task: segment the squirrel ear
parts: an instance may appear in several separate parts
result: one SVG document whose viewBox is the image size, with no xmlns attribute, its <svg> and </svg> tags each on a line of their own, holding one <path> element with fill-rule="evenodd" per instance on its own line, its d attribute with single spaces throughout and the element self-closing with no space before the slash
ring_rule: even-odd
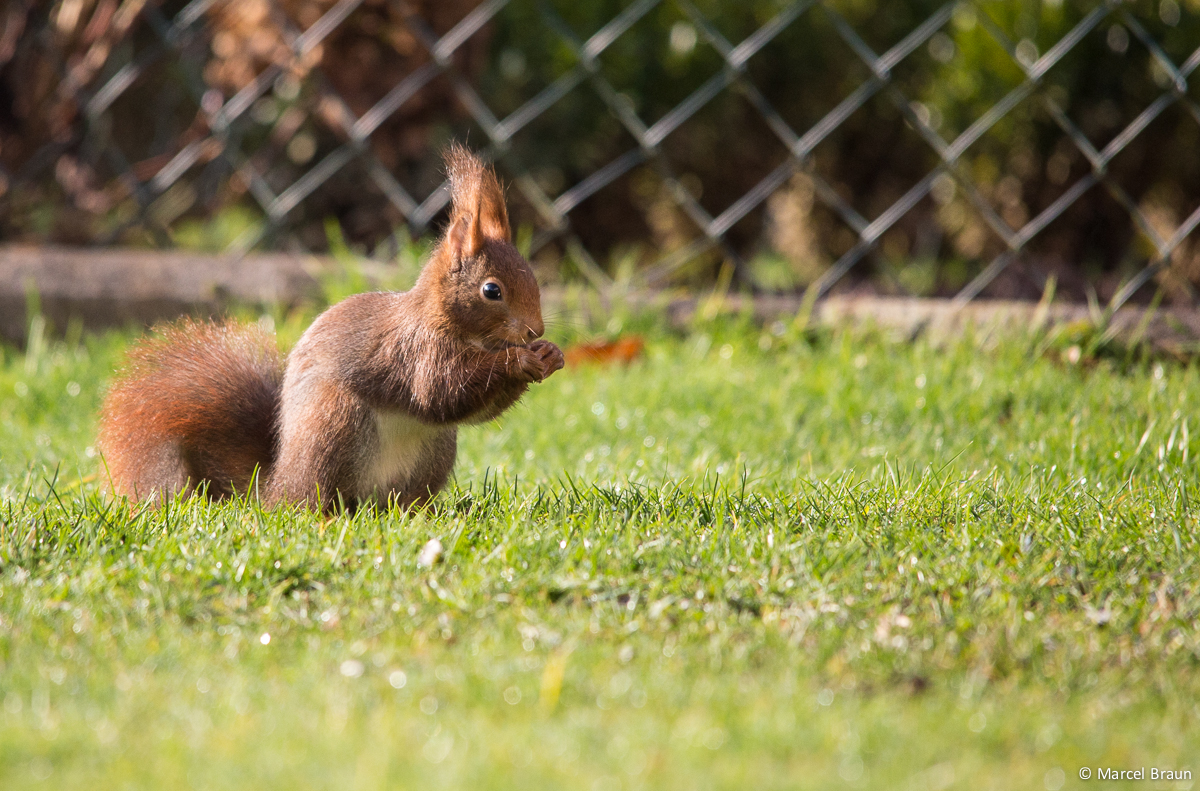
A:
<svg viewBox="0 0 1200 791">
<path fill-rule="evenodd" d="M 458 272 L 462 267 L 463 262 L 478 255 L 482 247 L 484 238 L 480 222 L 480 214 L 477 210 L 470 213 L 459 214 L 453 221 L 447 235 L 451 261 L 450 272 Z"/>
<path fill-rule="evenodd" d="M 504 197 L 503 193 L 494 174 L 489 170 L 483 178 L 479 194 L 479 204 L 478 209 L 479 219 L 483 233 L 489 238 L 511 242 L 511 234 Z"/>
<path fill-rule="evenodd" d="M 460 220 L 466 219 L 469 226 L 476 230 L 472 233 L 464 233 L 464 248 L 469 246 L 465 241 L 473 236 L 476 242 L 473 249 L 477 252 L 484 238 L 510 242 L 511 234 L 503 192 L 494 172 L 476 156 L 460 145 L 454 144 L 445 153 L 453 205 L 452 232 Z M 455 243 L 451 234 L 452 248 Z"/>
</svg>

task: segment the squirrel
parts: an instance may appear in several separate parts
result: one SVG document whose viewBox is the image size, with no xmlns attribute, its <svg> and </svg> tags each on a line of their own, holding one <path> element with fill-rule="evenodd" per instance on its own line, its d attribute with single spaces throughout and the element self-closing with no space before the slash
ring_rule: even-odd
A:
<svg viewBox="0 0 1200 791">
<path fill-rule="evenodd" d="M 98 442 L 112 492 L 142 502 L 203 490 L 211 500 L 255 490 L 267 504 L 296 503 L 327 513 L 372 502 L 410 508 L 426 503 L 446 484 L 456 458 L 458 425 L 488 422 L 513 405 L 533 382 L 541 382 L 565 364 L 561 349 L 545 339 L 539 288 L 529 262 L 514 248 L 502 190 L 493 171 L 457 143 L 445 153 L 453 202 L 447 229 L 410 291 L 361 293 L 325 310 L 303 334 L 283 365 L 272 335 L 254 325 L 182 320 L 135 346 L 103 405 Z"/>
</svg>

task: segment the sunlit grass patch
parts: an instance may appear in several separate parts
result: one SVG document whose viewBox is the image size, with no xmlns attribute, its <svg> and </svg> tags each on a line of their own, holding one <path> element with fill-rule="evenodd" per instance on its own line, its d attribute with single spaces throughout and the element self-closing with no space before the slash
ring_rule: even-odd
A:
<svg viewBox="0 0 1200 791">
<path fill-rule="evenodd" d="M 986 348 L 968 338 L 944 348 L 891 342 L 871 334 L 812 335 L 717 322 L 683 336 L 651 330 L 644 358 L 628 367 L 585 367 L 557 373 L 498 423 L 463 431 L 456 480 L 431 509 L 414 515 L 366 511 L 330 519 L 244 500 L 214 505 L 194 498 L 151 510 L 108 499 L 96 489 L 103 467 L 91 448 L 94 414 L 123 338 L 45 346 L 34 359 L 6 350 L 0 376 L 0 777 L 3 787 L 590 787 L 1041 787 L 1069 784 L 1081 765 L 1197 767 L 1197 481 L 1195 455 L 1197 369 L 1135 357 L 1072 365 L 1018 337 Z M 433 569 L 419 567 L 418 552 L 433 537 L 445 548 Z"/>
</svg>

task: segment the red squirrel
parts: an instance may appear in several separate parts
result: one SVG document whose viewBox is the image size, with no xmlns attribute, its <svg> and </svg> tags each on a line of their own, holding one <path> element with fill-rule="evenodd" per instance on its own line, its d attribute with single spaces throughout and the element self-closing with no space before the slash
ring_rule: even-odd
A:
<svg viewBox="0 0 1200 791">
<path fill-rule="evenodd" d="M 148 501 L 203 489 L 214 500 L 255 488 L 267 503 L 300 503 L 325 512 L 370 502 L 411 507 L 428 501 L 444 486 L 454 466 L 458 425 L 490 421 L 515 403 L 533 382 L 540 382 L 563 366 L 562 350 L 544 339 L 539 289 L 530 265 L 513 246 L 502 190 L 492 170 L 457 144 L 446 155 L 453 201 L 448 228 L 411 291 L 360 293 L 329 308 L 306 330 L 282 366 L 274 338 L 255 326 L 181 321 L 134 347 L 102 410 L 99 444 L 113 492 Z"/>
</svg>

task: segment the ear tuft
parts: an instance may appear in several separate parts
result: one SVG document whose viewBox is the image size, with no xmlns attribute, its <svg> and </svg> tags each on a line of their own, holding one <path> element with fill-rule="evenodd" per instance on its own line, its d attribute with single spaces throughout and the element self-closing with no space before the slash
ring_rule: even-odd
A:
<svg viewBox="0 0 1200 791">
<path fill-rule="evenodd" d="M 484 238 L 479 226 L 479 218 L 477 213 L 460 215 L 454 218 L 446 234 L 446 239 L 450 254 L 450 270 L 453 274 L 461 269 L 464 262 L 478 255 L 481 249 Z"/>
<path fill-rule="evenodd" d="M 452 207 L 450 240 L 452 249 L 465 253 L 469 249 L 474 251 L 468 255 L 477 254 L 485 238 L 508 242 L 512 240 L 503 192 L 493 170 L 484 164 L 482 160 L 463 146 L 456 143 L 447 148 L 445 158 L 451 189 Z M 465 221 L 463 244 L 456 248 L 453 237 L 461 219 Z"/>
</svg>

